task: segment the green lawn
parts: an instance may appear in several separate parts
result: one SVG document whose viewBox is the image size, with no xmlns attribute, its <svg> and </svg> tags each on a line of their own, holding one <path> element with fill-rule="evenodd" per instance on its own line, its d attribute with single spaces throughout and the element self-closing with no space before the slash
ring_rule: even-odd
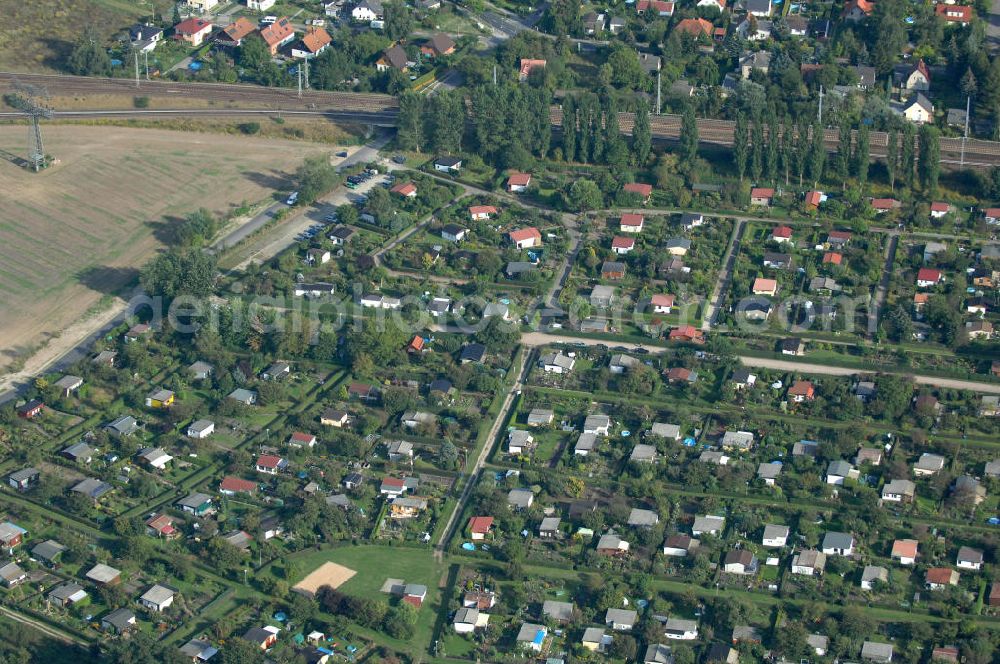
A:
<svg viewBox="0 0 1000 664">
<path fill-rule="evenodd" d="M 436 598 L 436 590 L 441 570 L 434 560 L 430 550 L 420 550 L 401 547 L 365 546 L 349 546 L 318 551 L 312 550 L 290 556 L 300 567 L 302 578 L 310 573 L 323 563 L 328 561 L 343 565 L 356 571 L 356 575 L 339 589 L 347 593 L 374 599 L 387 598 L 380 590 L 386 578 L 397 578 L 409 583 L 427 584 L 430 597 Z"/>
</svg>

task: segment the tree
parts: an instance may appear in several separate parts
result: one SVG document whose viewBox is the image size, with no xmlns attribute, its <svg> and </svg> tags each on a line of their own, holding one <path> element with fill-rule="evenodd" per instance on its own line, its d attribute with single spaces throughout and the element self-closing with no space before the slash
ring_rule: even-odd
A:
<svg viewBox="0 0 1000 664">
<path fill-rule="evenodd" d="M 796 163 L 796 171 L 800 187 L 803 181 L 809 160 L 810 149 L 811 145 L 809 137 L 809 126 L 807 122 L 801 121 L 797 128 L 797 144 L 795 153 Z"/>
<path fill-rule="evenodd" d="M 265 64 L 271 62 L 271 56 L 268 48 L 262 37 L 255 33 L 242 40 L 237 52 L 236 61 L 243 68 L 252 72 L 256 72 L 262 68 Z"/>
<path fill-rule="evenodd" d="M 855 164 L 855 174 L 858 180 L 859 188 L 863 189 L 867 182 L 869 172 L 870 160 L 870 129 L 868 123 L 862 123 L 858 132 L 854 158 Z"/>
<path fill-rule="evenodd" d="M 634 89 L 640 86 L 648 77 L 641 64 L 637 51 L 620 41 L 613 41 L 612 52 L 609 56 L 607 61 L 611 68 L 612 75 L 611 80 L 618 87 Z"/>
<path fill-rule="evenodd" d="M 195 212 L 190 214 L 176 227 L 175 238 L 180 246 L 198 248 L 213 238 L 218 231 L 218 223 L 209 210 L 202 208 Z"/>
<path fill-rule="evenodd" d="M 651 149 L 651 130 L 648 104 L 644 99 L 640 99 L 637 103 L 635 112 L 632 139 L 632 146 L 637 165 L 643 167 L 647 162 Z M 569 154 L 568 149 L 564 147 L 564 153 Z M 682 137 L 683 135 L 683 123 L 682 125 Z"/>
<path fill-rule="evenodd" d="M 554 35 L 580 35 L 581 19 L 581 5 L 580 0 L 555 0 L 549 3 L 540 23 L 543 30 Z"/>
<path fill-rule="evenodd" d="M 425 97 L 408 90 L 399 97 L 399 111 L 397 127 L 397 139 L 401 148 L 405 150 L 412 150 L 420 152 L 425 143 L 424 134 L 424 105 Z"/>
<path fill-rule="evenodd" d="M 171 299 L 180 295 L 190 295 L 198 297 L 206 297 L 212 293 L 217 270 L 215 257 L 195 248 L 185 250 L 173 250 L 158 256 L 144 266 L 140 274 L 140 282 L 147 293 L 151 295 L 161 295 Z"/>
<path fill-rule="evenodd" d="M 438 455 L 438 460 L 442 467 L 446 469 L 453 469 L 458 461 L 458 448 L 449 440 L 445 439 L 439 448 Z"/>
<path fill-rule="evenodd" d="M 901 3 L 893 1 L 885 1 L 877 4 L 874 11 L 873 20 L 875 26 L 874 37 L 873 63 L 880 75 L 889 73 L 906 44 L 907 38 L 906 30 L 904 26 Z"/>
<path fill-rule="evenodd" d="M 389 2 L 384 7 L 384 25 L 383 29 L 387 37 L 393 41 L 397 41 L 408 36 L 412 30 L 413 24 L 413 19 L 409 9 L 403 2 Z"/>
<path fill-rule="evenodd" d="M 227 640 L 224 648 L 220 651 L 221 664 L 263 664 L 265 661 L 265 655 L 258 645 L 252 643 L 242 638 L 237 637 Z"/>
<path fill-rule="evenodd" d="M 968 67 L 961 79 L 960 85 L 963 95 L 970 97 L 975 96 L 977 91 L 977 80 L 971 67 Z"/>
<path fill-rule="evenodd" d="M 894 191 L 894 187 L 899 158 L 899 137 L 897 128 L 894 126 L 889 129 L 887 138 L 886 159 L 886 170 L 890 185 L 890 189 Z"/>
<path fill-rule="evenodd" d="M 578 179 L 573 182 L 569 189 L 568 196 L 571 207 L 579 212 L 598 209 L 603 205 L 603 195 L 599 187 L 593 180 L 585 179 Z"/>
<path fill-rule="evenodd" d="M 817 121 L 812 128 L 812 142 L 810 160 L 810 176 L 816 187 L 822 178 L 826 160 L 826 150 L 824 138 L 824 131 L 822 125 Z"/>
<path fill-rule="evenodd" d="M 794 155 L 794 126 L 787 115 L 786 116 L 782 133 L 781 142 L 781 159 L 785 177 L 785 183 L 788 187 L 790 173 L 793 167 Z"/>
<path fill-rule="evenodd" d="M 84 76 L 108 76 L 111 72 L 111 60 L 105 48 L 101 45 L 99 37 L 93 29 L 87 29 L 76 42 L 67 59 L 67 68 L 74 74 Z"/>
<path fill-rule="evenodd" d="M 680 156 L 687 168 L 691 169 L 697 159 L 698 151 L 698 132 L 697 121 L 693 104 L 689 103 L 685 107 L 682 117 L 680 132 Z"/>
<path fill-rule="evenodd" d="M 403 602 L 391 608 L 386 613 L 383 623 L 383 628 L 388 635 L 394 638 L 401 639 L 409 639 L 413 637 L 415 631 L 417 616 L 415 608 L 407 603 Z"/>
<path fill-rule="evenodd" d="M 745 177 L 749 155 L 749 129 L 746 115 L 742 112 L 739 112 L 736 117 L 734 131 L 733 154 L 737 172 L 742 182 Z"/>
<path fill-rule="evenodd" d="M 769 117 L 768 122 L 766 160 L 766 164 L 765 169 L 767 180 L 773 184 L 776 180 L 778 171 L 779 163 L 780 142 L 779 129 L 777 114 L 772 112 Z"/>
<path fill-rule="evenodd" d="M 330 163 L 329 159 L 321 154 L 306 158 L 305 162 L 297 169 L 296 176 L 299 194 L 298 201 L 300 205 L 308 205 L 335 187 L 338 183 L 340 178 L 336 170 Z"/>
<path fill-rule="evenodd" d="M 940 171 L 940 161 L 939 130 L 931 125 L 921 125 L 919 136 L 920 142 L 918 164 L 920 183 L 925 195 L 929 198 L 936 196 Z"/>
<path fill-rule="evenodd" d="M 901 180 L 906 187 L 912 189 L 914 182 L 915 148 L 915 129 L 912 123 L 907 122 L 904 125 L 900 155 L 899 166 Z"/>
<path fill-rule="evenodd" d="M 562 120 L 561 124 L 562 138 L 562 150 L 564 159 L 568 162 L 574 160 L 576 153 L 577 119 L 576 106 L 572 96 L 567 96 L 564 100 L 562 107 Z M 637 110 L 636 127 L 639 123 L 638 112 Z M 635 141 L 635 131 L 633 137 Z"/>
<path fill-rule="evenodd" d="M 761 119 L 758 117 L 753 120 L 752 129 L 752 142 L 751 163 L 750 167 L 752 179 L 755 183 L 759 183 L 763 173 L 764 137 L 763 125 Z"/>
<path fill-rule="evenodd" d="M 850 174 L 850 166 L 852 139 L 852 133 L 851 128 L 846 118 L 841 120 L 839 131 L 839 137 L 835 163 L 836 175 L 846 190 L 846 181 Z"/>
</svg>

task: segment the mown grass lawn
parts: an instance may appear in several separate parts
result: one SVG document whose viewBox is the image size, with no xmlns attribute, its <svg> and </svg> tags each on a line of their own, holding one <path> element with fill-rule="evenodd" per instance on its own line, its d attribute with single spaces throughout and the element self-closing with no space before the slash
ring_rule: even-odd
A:
<svg viewBox="0 0 1000 664">
<path fill-rule="evenodd" d="M 437 598 L 437 585 L 441 570 L 434 560 L 431 551 L 401 547 L 392 547 L 367 545 L 342 547 L 331 549 L 306 551 L 290 557 L 299 567 L 303 578 L 323 563 L 329 561 L 354 569 L 357 574 L 338 589 L 348 594 L 377 599 L 387 598 L 380 590 L 387 578 L 403 579 L 407 583 L 417 583 L 427 585 L 429 598 Z"/>
</svg>

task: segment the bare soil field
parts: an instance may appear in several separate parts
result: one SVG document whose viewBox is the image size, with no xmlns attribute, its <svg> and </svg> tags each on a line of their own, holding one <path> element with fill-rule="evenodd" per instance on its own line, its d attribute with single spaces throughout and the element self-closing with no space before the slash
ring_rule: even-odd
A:
<svg viewBox="0 0 1000 664">
<path fill-rule="evenodd" d="M 49 343 L 68 327 L 60 343 L 90 318 L 99 318 L 112 304 L 107 296 L 135 281 L 140 267 L 170 239 L 172 222 L 201 207 L 223 215 L 243 203 L 260 201 L 289 186 L 288 177 L 307 155 L 330 153 L 330 148 L 296 141 L 134 128 L 50 125 L 43 128 L 47 151 L 59 162 L 37 175 L 10 162 L 27 150 L 27 126 L 6 124 L 0 128 L 0 190 L 6 199 L 0 209 L 0 371 L 15 358 L 44 347 L 54 354 L 57 344 Z"/>
<path fill-rule="evenodd" d="M 327 585 L 334 589 L 338 588 L 352 578 L 357 573 L 353 569 L 331 562 L 325 562 L 294 586 L 294 590 L 313 596 L 322 586 Z"/>
</svg>

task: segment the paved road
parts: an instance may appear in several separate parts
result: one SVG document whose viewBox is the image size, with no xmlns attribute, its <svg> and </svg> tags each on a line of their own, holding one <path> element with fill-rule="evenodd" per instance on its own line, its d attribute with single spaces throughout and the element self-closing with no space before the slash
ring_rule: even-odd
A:
<svg viewBox="0 0 1000 664">
<path fill-rule="evenodd" d="M 508 415 L 516 397 L 522 390 L 526 377 L 529 360 L 533 357 L 534 353 L 530 351 L 524 351 L 515 382 L 507 394 L 480 452 L 469 474 L 469 478 L 464 487 L 461 495 L 446 523 L 441 536 L 434 549 L 434 557 L 441 562 L 445 549 L 452 536 L 457 524 L 457 520 L 462 513 L 465 505 L 471 493 L 478 483 L 482 468 L 491 451 L 502 426 L 507 421 Z"/>
<path fill-rule="evenodd" d="M 810 374 L 840 376 L 850 376 L 862 373 L 875 373 L 855 369 L 815 364 L 799 361 L 791 361 L 743 356 L 739 356 L 740 361 L 746 366 L 766 368 Z M 930 385 L 941 388 L 958 389 L 991 394 L 1000 394 L 1000 384 L 986 383 L 981 382 L 910 374 L 902 372 L 883 372 L 909 376 L 918 384 Z"/>
</svg>

